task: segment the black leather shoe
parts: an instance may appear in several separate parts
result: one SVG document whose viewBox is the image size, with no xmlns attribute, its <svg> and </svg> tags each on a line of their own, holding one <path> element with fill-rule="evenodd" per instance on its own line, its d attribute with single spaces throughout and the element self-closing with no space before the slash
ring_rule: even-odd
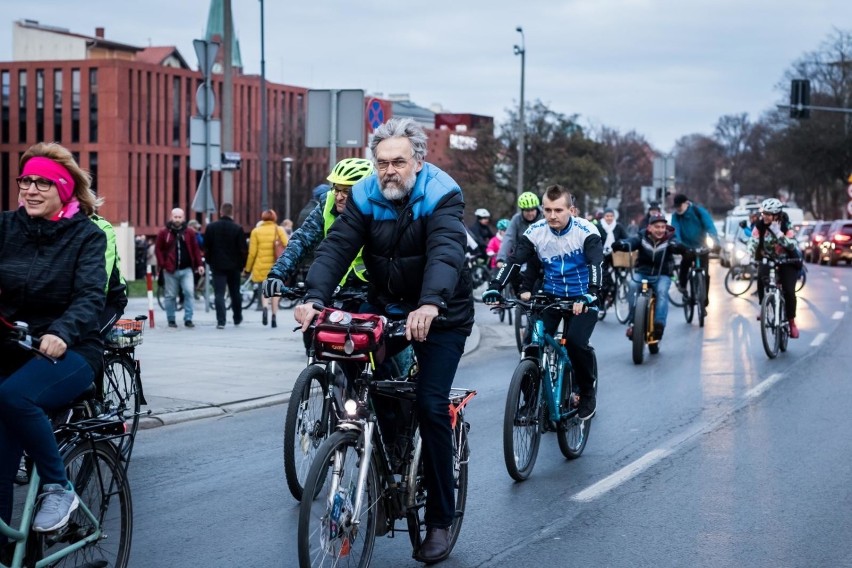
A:
<svg viewBox="0 0 852 568">
<path fill-rule="evenodd" d="M 420 560 L 429 564 L 442 561 L 448 557 L 450 552 L 450 538 L 449 529 L 443 528 L 428 528 L 426 537 L 419 551 Z"/>
</svg>

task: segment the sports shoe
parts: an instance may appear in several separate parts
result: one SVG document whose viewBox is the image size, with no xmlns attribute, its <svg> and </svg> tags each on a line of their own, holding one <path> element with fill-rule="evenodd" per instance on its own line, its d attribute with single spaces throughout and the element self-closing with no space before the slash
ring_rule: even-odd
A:
<svg viewBox="0 0 852 568">
<path fill-rule="evenodd" d="M 168 327 L 171 328 L 176 328 L 178 327 L 175 321 L 169 321 L 168 323 Z"/>
<path fill-rule="evenodd" d="M 632 341 L 633 337 L 633 331 L 634 327 L 633 325 L 629 325 L 626 330 L 625 334 L 628 340 Z"/>
<path fill-rule="evenodd" d="M 799 338 L 799 331 L 794 318 L 790 318 L 789 321 L 789 334 L 790 338 L 795 339 Z"/>
<path fill-rule="evenodd" d="M 578 412 L 578 417 L 582 420 L 587 420 L 592 418 L 596 411 L 596 398 L 595 394 L 590 394 L 586 395 L 581 395 Z"/>
<path fill-rule="evenodd" d="M 662 324 L 655 324 L 654 331 L 654 338 L 658 341 L 662 339 L 664 332 L 665 326 Z"/>
<path fill-rule="evenodd" d="M 72 513 L 79 506 L 79 500 L 73 488 L 67 489 L 58 484 L 45 484 L 39 498 L 41 504 L 33 522 L 33 530 L 37 532 L 51 532 L 64 527 L 68 522 Z"/>
<path fill-rule="evenodd" d="M 219 329 L 224 329 L 225 327 L 225 325 L 223 324 L 217 324 L 216 328 Z"/>
<path fill-rule="evenodd" d="M 434 563 L 445 559 L 450 554 L 450 539 L 449 530 L 445 528 L 427 528 L 427 535 L 419 551 L 420 560 L 426 563 Z"/>
<path fill-rule="evenodd" d="M 185 327 L 190 328 L 194 328 L 195 326 L 192 320 L 186 320 L 185 323 Z"/>
</svg>

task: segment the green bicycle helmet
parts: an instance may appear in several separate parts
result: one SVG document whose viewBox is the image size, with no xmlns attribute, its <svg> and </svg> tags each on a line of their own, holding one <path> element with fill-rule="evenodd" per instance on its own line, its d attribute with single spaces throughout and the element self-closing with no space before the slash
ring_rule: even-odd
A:
<svg viewBox="0 0 852 568">
<path fill-rule="evenodd" d="M 540 202 L 538 196 L 531 192 L 524 192 L 518 197 L 517 204 L 520 209 L 531 209 L 536 208 L 540 206 Z"/>
<path fill-rule="evenodd" d="M 373 165 L 370 160 L 359 158 L 347 158 L 338 162 L 333 169 L 327 180 L 333 184 L 352 185 L 371 174 L 373 171 Z"/>
<path fill-rule="evenodd" d="M 498 220 L 496 224 L 496 228 L 499 230 L 507 230 L 510 224 L 510 220 L 504 218 L 499 220 Z"/>
</svg>

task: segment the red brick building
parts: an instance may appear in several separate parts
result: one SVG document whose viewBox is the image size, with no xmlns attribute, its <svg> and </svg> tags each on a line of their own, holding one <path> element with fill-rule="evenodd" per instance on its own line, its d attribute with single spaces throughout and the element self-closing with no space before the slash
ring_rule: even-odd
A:
<svg viewBox="0 0 852 568">
<path fill-rule="evenodd" d="M 126 222 L 139 234 L 154 234 L 164 223 L 172 207 L 179 206 L 189 211 L 201 173 L 189 168 L 189 118 L 196 113 L 195 96 L 202 74 L 189 69 L 176 48 L 140 48 L 105 40 L 101 29 L 92 37 L 26 22 L 15 22 L 29 28 L 25 31 L 64 36 L 69 41 L 85 44 L 83 59 L 53 59 L 0 62 L 0 207 L 5 210 L 17 207 L 16 177 L 20 157 L 29 146 L 39 141 L 56 141 L 69 148 L 94 177 L 94 188 L 106 201 L 101 213 L 115 224 Z M 284 217 L 284 157 L 292 157 L 291 184 L 291 216 L 295 216 L 310 196 L 310 190 L 327 176 L 328 150 L 304 147 L 305 104 L 307 88 L 267 83 L 268 132 L 269 137 L 267 167 L 270 206 Z M 260 125 L 260 76 L 234 75 L 234 151 L 241 153 L 242 167 L 234 173 L 234 201 L 238 219 L 248 230 L 259 219 L 261 198 L 259 153 Z M 214 75 L 214 88 L 217 93 L 216 119 L 221 117 L 222 75 Z M 213 172 L 213 194 L 216 205 L 221 204 L 221 173 Z M 338 149 L 338 158 L 356 155 L 358 151 Z"/>
</svg>

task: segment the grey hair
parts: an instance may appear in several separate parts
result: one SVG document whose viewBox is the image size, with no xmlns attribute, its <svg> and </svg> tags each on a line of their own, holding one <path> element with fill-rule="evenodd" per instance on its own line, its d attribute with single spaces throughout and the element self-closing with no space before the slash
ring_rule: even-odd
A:
<svg viewBox="0 0 852 568">
<path fill-rule="evenodd" d="M 423 161 L 427 154 L 427 137 L 422 127 L 410 118 L 397 118 L 395 117 L 378 127 L 374 133 L 369 145 L 372 155 L 375 156 L 376 149 L 379 143 L 387 139 L 398 137 L 403 137 L 408 139 L 412 145 L 413 157 L 419 161 Z"/>
</svg>

